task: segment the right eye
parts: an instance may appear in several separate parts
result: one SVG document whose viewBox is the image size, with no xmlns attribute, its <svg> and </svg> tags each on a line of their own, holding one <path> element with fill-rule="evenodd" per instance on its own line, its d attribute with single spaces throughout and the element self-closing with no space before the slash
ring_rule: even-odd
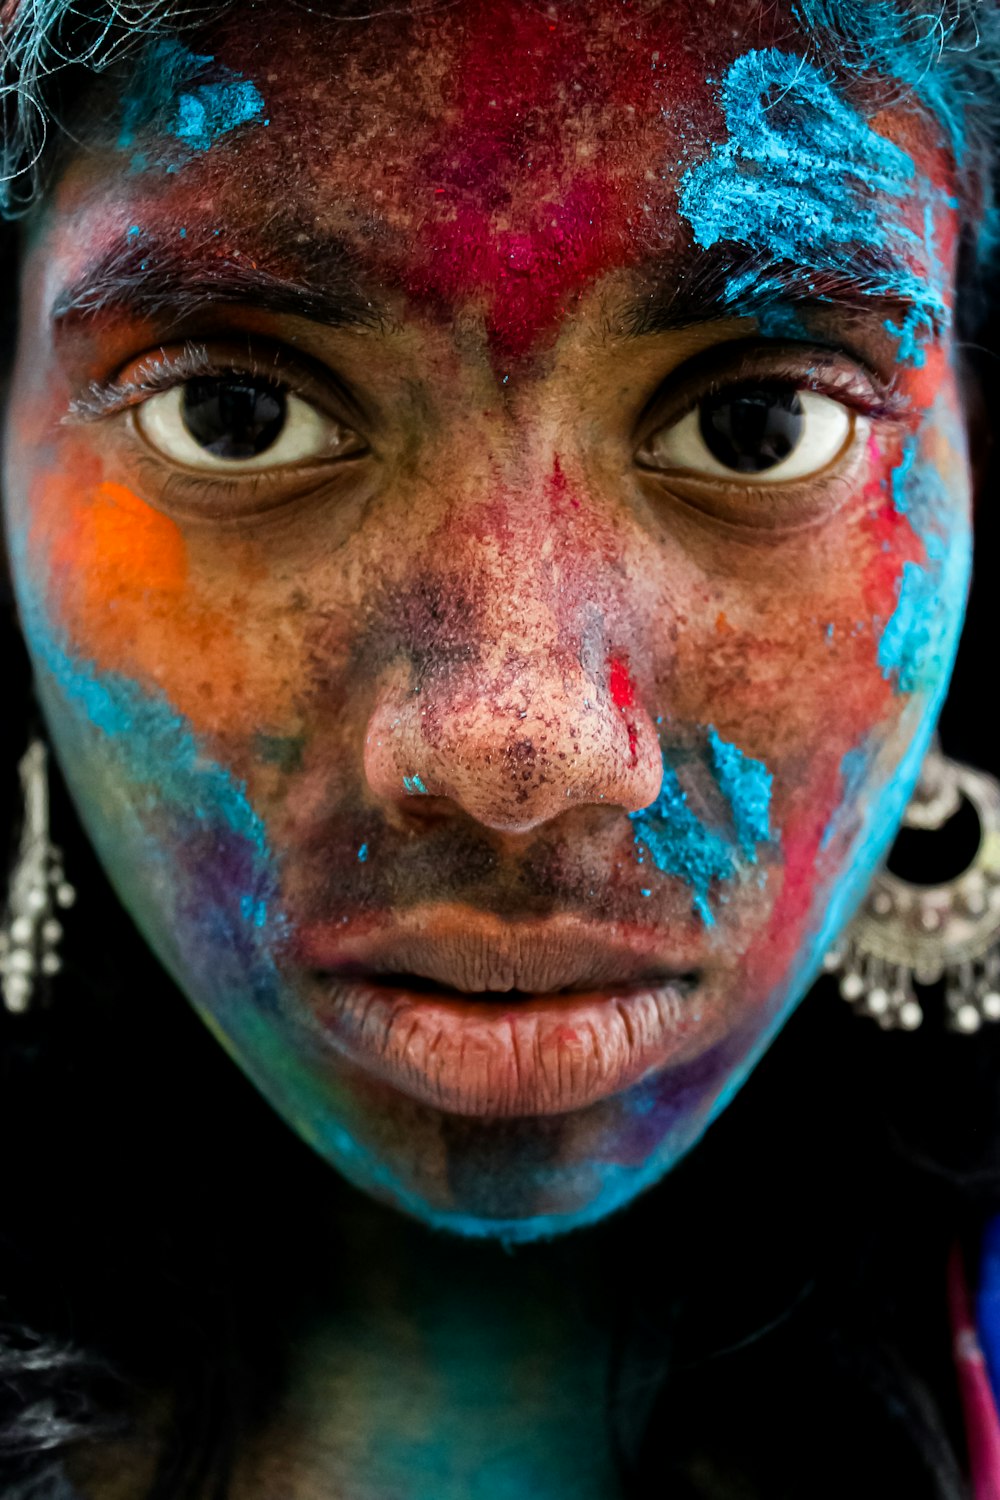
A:
<svg viewBox="0 0 1000 1500">
<path fill-rule="evenodd" d="M 187 379 L 143 401 L 135 410 L 136 426 L 149 445 L 170 461 L 204 473 L 235 474 L 299 465 L 321 459 L 348 457 L 366 450 L 361 437 L 276 381 L 235 371 Z"/>
<path fill-rule="evenodd" d="M 854 433 L 855 415 L 842 403 L 810 390 L 795 388 L 786 383 L 763 380 L 733 385 L 705 398 L 685 416 L 656 430 L 638 457 L 647 467 L 678 471 L 750 485 L 773 484 L 810 478 L 828 467 L 845 449 Z"/>
</svg>

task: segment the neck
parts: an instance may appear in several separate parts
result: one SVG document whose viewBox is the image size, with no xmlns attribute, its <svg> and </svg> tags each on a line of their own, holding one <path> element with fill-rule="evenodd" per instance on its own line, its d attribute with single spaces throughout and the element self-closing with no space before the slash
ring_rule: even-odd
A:
<svg viewBox="0 0 1000 1500">
<path fill-rule="evenodd" d="M 247 1497 L 279 1490 L 291 1500 L 396 1500 L 465 1500 L 469 1497 L 605 1500 L 617 1493 L 606 1410 L 610 1336 L 597 1320 L 602 1305 L 596 1257 L 586 1234 L 510 1252 L 495 1244 L 460 1240 L 434 1233 L 351 1192 L 338 1205 L 331 1296 L 320 1300 L 291 1339 L 289 1377 L 278 1417 L 253 1441 L 243 1464 Z"/>
</svg>

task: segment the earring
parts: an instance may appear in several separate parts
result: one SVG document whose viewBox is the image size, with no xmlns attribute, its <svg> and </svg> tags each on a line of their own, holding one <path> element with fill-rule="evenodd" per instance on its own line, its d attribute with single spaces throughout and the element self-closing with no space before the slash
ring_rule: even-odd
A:
<svg viewBox="0 0 1000 1500">
<path fill-rule="evenodd" d="M 923 1021 L 923 1010 L 914 988 L 944 980 L 947 1028 L 970 1035 L 986 1021 L 1000 1021 L 1000 785 L 992 777 L 943 756 L 935 740 L 924 762 L 920 779 L 902 820 L 905 827 L 939 831 L 967 800 L 978 817 L 980 834 L 978 849 L 969 867 L 950 881 L 930 887 L 904 881 L 883 866 L 878 872 L 859 911 L 823 963 L 827 972 L 839 975 L 840 994 L 861 1014 L 875 1018 L 884 1029 L 915 1030 Z"/>
<path fill-rule="evenodd" d="M 71 907 L 77 895 L 72 885 L 66 880 L 60 851 L 51 844 L 49 834 L 49 791 L 46 746 L 39 738 L 32 741 L 18 765 L 24 805 L 23 822 L 18 851 L 9 884 L 6 913 L 0 932 L 0 993 L 8 1012 L 20 1013 L 29 1009 L 39 977 L 50 977 L 59 971 L 61 964 L 58 949 L 63 930 L 55 914 L 56 909 Z"/>
</svg>

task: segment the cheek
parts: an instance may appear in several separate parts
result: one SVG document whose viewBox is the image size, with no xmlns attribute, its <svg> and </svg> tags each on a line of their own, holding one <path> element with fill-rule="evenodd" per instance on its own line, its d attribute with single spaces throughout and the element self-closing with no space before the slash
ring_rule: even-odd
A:
<svg viewBox="0 0 1000 1500">
<path fill-rule="evenodd" d="M 827 526 L 758 553 L 755 566 L 706 582 L 695 627 L 681 633 L 670 683 L 670 713 L 683 720 L 712 724 L 722 736 L 767 765 L 774 775 L 774 824 L 781 832 L 782 873 L 773 912 L 748 953 L 743 977 L 751 993 L 770 995 L 811 945 L 821 943 L 837 909 L 862 892 L 897 820 L 919 764 L 908 751 L 922 744 L 943 700 L 960 629 L 969 574 L 968 472 L 955 408 L 942 399 L 921 432 L 874 450 L 865 488 Z"/>
<path fill-rule="evenodd" d="M 79 444 L 61 453 L 51 471 L 35 473 L 30 486 L 30 522 L 22 547 L 26 587 L 65 649 L 101 675 L 133 680 L 149 694 L 161 697 L 198 732 L 233 743 L 271 716 L 279 723 L 292 711 L 287 656 L 276 648 L 275 636 L 288 635 L 287 616 L 268 595 L 266 564 L 238 540 L 200 540 L 192 546 L 174 522 L 150 506 L 126 486 L 105 477 L 103 463 Z M 286 621 L 275 629 L 274 613 Z"/>
</svg>

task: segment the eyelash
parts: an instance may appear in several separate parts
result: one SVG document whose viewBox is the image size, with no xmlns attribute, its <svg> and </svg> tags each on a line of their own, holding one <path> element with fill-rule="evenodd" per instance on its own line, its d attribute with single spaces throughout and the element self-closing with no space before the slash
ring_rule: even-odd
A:
<svg viewBox="0 0 1000 1500">
<path fill-rule="evenodd" d="M 810 391 L 838 402 L 872 421 L 897 422 L 910 415 L 910 402 L 902 393 L 867 373 L 865 379 L 867 389 L 862 389 L 852 373 L 843 370 L 840 378 L 805 376 L 801 368 L 764 360 L 763 364 L 753 364 L 752 356 L 743 360 L 739 366 L 730 366 L 700 384 L 694 394 L 664 413 L 662 422 L 655 423 L 657 428 L 671 419 L 680 420 L 701 403 L 733 387 L 759 380 L 762 384 L 775 385 L 796 391 Z M 849 358 L 854 365 L 860 364 L 856 356 L 839 351 L 824 350 L 825 358 Z"/>
<path fill-rule="evenodd" d="M 268 365 L 250 350 L 240 365 L 231 359 L 221 360 L 211 354 L 204 344 L 186 343 L 177 354 L 168 356 L 161 348 L 159 356 L 151 356 L 137 367 L 135 378 L 124 381 L 92 382 L 84 393 L 71 401 L 63 421 L 69 423 L 95 422 L 129 408 L 189 380 L 234 375 L 249 375 L 276 385 L 285 392 L 309 398 L 306 386 L 285 374 L 277 353 Z"/>
<path fill-rule="evenodd" d="M 837 401 L 873 422 L 894 424 L 909 415 L 909 402 L 872 372 L 854 351 L 804 346 L 793 357 L 785 346 L 783 362 L 768 341 L 755 341 L 752 347 L 728 351 L 728 362 L 671 402 L 669 390 L 689 381 L 682 368 L 674 372 L 648 407 L 641 425 L 649 437 L 666 426 L 680 421 L 703 401 L 741 383 L 755 379 L 786 385 L 791 390 L 810 390 Z M 186 342 L 172 355 L 162 348 L 139 363 L 128 380 L 95 381 L 72 401 L 62 420 L 68 423 L 91 423 L 131 410 L 152 397 L 193 379 L 235 375 L 256 377 L 316 405 L 319 381 L 300 377 L 292 360 L 286 362 L 277 348 L 263 358 L 253 349 L 222 357 L 212 353 L 204 343 Z M 150 466 L 149 483 L 180 504 L 188 493 L 196 503 L 204 490 L 205 475 L 191 475 L 177 468 L 164 472 L 162 461 L 140 452 L 134 461 Z M 273 480 L 267 470 L 236 476 L 218 474 L 212 477 L 213 492 L 221 503 L 252 500 L 257 493 L 265 494 Z M 852 368 L 828 371 L 824 379 L 817 370 L 804 375 L 803 366 L 811 358 L 818 365 L 848 359 Z M 711 481 L 718 490 L 729 488 L 722 480 Z"/>
</svg>

